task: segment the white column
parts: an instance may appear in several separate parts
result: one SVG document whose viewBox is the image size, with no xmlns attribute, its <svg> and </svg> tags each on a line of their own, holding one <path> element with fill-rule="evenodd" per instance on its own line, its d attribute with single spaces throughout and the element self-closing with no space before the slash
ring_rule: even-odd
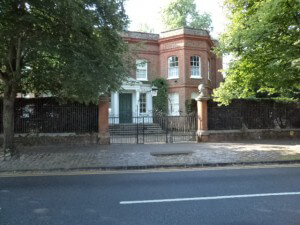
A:
<svg viewBox="0 0 300 225">
<path fill-rule="evenodd" d="M 139 111 L 140 105 L 139 107 L 140 95 L 140 91 L 137 90 L 136 93 L 136 100 L 135 105 L 136 117 L 140 116 L 139 115 Z M 139 122 L 137 120 L 139 119 L 137 119 L 136 122 Z"/>
<path fill-rule="evenodd" d="M 111 95 L 111 105 L 112 109 L 111 112 L 113 117 L 115 117 L 109 122 L 111 123 L 118 124 L 119 122 L 119 94 L 118 92 L 113 92 Z"/>
<path fill-rule="evenodd" d="M 152 117 L 153 113 L 153 100 L 151 91 L 149 92 L 147 92 L 146 97 L 146 109 L 148 116 L 147 123 L 153 123 Z"/>
<path fill-rule="evenodd" d="M 150 117 L 152 114 L 151 114 L 153 110 L 153 103 L 152 94 L 151 92 L 147 92 L 146 97 L 146 99 L 147 113 Z"/>
<path fill-rule="evenodd" d="M 118 92 L 114 92 L 113 94 L 112 101 L 113 110 L 111 111 L 113 111 L 113 115 L 117 117 L 119 116 L 119 94 Z"/>
</svg>

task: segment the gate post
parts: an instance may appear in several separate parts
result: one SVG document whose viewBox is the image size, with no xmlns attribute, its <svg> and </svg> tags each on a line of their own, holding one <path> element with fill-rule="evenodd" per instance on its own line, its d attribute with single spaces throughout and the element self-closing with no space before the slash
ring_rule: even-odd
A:
<svg viewBox="0 0 300 225">
<path fill-rule="evenodd" d="M 197 142 L 207 142 L 208 140 L 209 135 L 208 128 L 208 119 L 207 106 L 207 102 L 209 99 L 206 89 L 203 84 L 200 84 L 198 87 L 200 93 L 196 100 L 197 100 L 197 109 L 198 121 L 197 126 L 198 124 L 197 131 Z"/>
<path fill-rule="evenodd" d="M 99 100 L 98 111 L 98 143 L 103 145 L 106 144 L 110 144 L 109 124 L 109 97 L 105 96 L 100 96 Z"/>
</svg>

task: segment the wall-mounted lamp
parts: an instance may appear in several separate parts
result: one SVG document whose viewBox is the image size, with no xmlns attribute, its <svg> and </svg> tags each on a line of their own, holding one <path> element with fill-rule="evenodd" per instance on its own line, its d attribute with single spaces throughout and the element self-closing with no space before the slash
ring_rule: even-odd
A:
<svg viewBox="0 0 300 225">
<path fill-rule="evenodd" d="M 152 88 L 151 93 L 153 97 L 157 96 L 158 90 L 159 89 L 155 86 L 152 86 Z"/>
</svg>

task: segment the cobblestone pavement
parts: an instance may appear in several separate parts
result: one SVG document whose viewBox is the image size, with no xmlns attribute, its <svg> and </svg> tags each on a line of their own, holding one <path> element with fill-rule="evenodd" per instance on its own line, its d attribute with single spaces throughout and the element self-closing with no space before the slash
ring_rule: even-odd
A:
<svg viewBox="0 0 300 225">
<path fill-rule="evenodd" d="M 0 172 L 7 171 L 42 170 L 79 169 L 105 168 L 110 169 L 116 168 L 117 169 L 153 167 L 172 166 L 188 166 L 229 163 L 263 162 L 300 160 L 300 140 L 298 141 L 290 141 L 233 143 L 193 143 L 177 144 L 117 145 L 101 146 L 97 145 L 73 146 L 52 146 L 28 147 L 20 148 L 20 154 L 11 158 L 0 157 Z"/>
</svg>

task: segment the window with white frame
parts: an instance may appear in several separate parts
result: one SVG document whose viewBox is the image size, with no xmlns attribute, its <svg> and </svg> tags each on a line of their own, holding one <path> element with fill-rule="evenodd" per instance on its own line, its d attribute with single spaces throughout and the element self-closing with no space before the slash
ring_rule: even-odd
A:
<svg viewBox="0 0 300 225">
<path fill-rule="evenodd" d="M 209 58 L 208 61 L 208 80 L 211 80 L 211 63 Z"/>
<path fill-rule="evenodd" d="M 178 61 L 178 57 L 176 56 L 172 56 L 168 58 L 168 78 L 171 79 L 175 79 L 179 78 L 179 72 Z"/>
<path fill-rule="evenodd" d="M 139 98 L 140 104 L 139 103 L 140 107 L 140 113 L 146 113 L 147 111 L 147 106 L 146 97 L 146 93 L 140 93 L 140 100 Z"/>
<path fill-rule="evenodd" d="M 172 93 L 168 94 L 168 114 L 171 116 L 178 116 L 179 114 L 179 94 L 177 93 Z"/>
<path fill-rule="evenodd" d="M 202 77 L 201 74 L 201 58 L 198 56 L 191 56 L 190 61 L 191 77 L 192 78 L 198 78 L 198 79 Z"/>
<path fill-rule="evenodd" d="M 147 81 L 148 64 L 146 60 L 136 60 L 136 79 L 139 80 L 143 81 Z"/>
</svg>

